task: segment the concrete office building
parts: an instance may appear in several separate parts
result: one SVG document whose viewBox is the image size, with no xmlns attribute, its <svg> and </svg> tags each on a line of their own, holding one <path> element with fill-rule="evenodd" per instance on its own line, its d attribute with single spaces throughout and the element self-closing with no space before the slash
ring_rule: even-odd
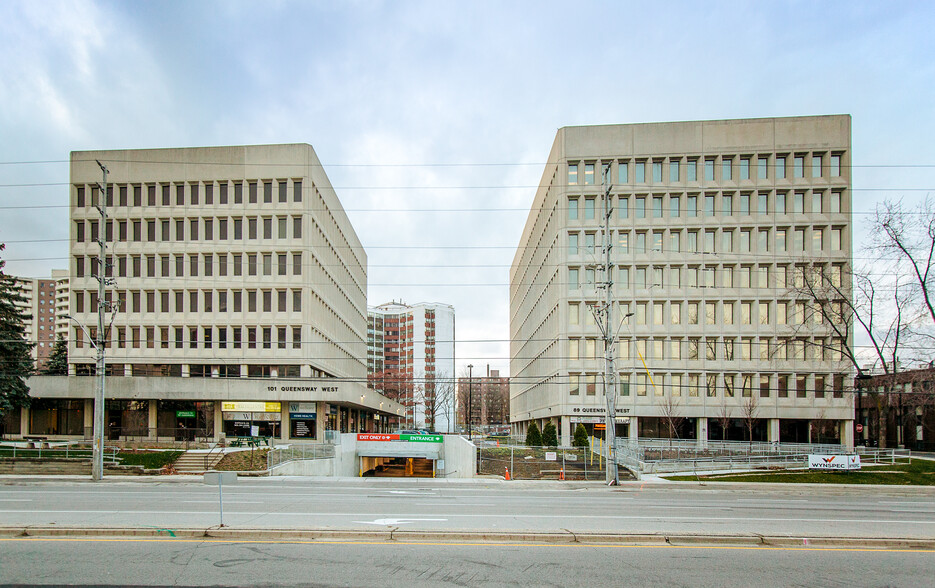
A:
<svg viewBox="0 0 935 588">
<path fill-rule="evenodd" d="M 555 422 L 566 444 L 578 422 L 593 432 L 607 412 L 602 389 L 604 345 L 590 307 L 604 300 L 603 246 L 604 172 L 609 176 L 610 239 L 618 372 L 617 435 L 669 437 L 672 424 L 681 438 L 746 439 L 752 423 L 754 440 L 808 441 L 817 420 L 841 442 L 852 445 L 853 395 L 844 391 L 849 366 L 839 351 L 846 342 L 812 312 L 801 287 L 815 270 L 848 293 L 847 268 L 851 262 L 851 187 L 850 116 L 828 116 L 571 127 L 559 129 L 511 267 L 511 420 L 516 434 L 524 434 L 529 422 Z"/>
<path fill-rule="evenodd" d="M 454 381 L 455 359 L 455 311 L 453 306 L 440 303 L 418 303 L 410 305 L 396 301 L 368 308 L 367 358 L 368 364 L 368 385 L 379 392 L 397 400 L 406 406 L 405 425 L 415 428 L 428 428 L 438 432 L 454 432 L 455 404 Z"/>
<path fill-rule="evenodd" d="M 72 152 L 70 176 L 70 296 L 69 377 L 31 379 L 33 406 L 23 413 L 23 432 L 52 435 L 89 435 L 93 405 L 95 363 L 99 272 L 109 279 L 106 297 L 108 307 L 106 424 L 111 437 L 270 436 L 285 439 L 323 440 L 327 431 L 374 431 L 390 429 L 402 407 L 365 387 L 367 257 L 312 147 L 304 144 L 280 145 Z M 102 227 L 97 206 L 102 175 L 96 159 L 108 167 L 107 226 Z M 107 263 L 99 269 L 97 259 L 101 230 L 108 243 Z"/>
</svg>

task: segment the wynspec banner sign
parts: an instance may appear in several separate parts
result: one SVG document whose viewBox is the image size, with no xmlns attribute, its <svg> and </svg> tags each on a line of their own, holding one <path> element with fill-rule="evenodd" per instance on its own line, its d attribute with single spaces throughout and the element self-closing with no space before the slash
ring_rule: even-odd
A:
<svg viewBox="0 0 935 588">
<path fill-rule="evenodd" d="M 861 464 L 859 455 L 833 455 L 809 454 L 808 458 L 809 462 L 809 469 L 818 470 L 842 471 L 861 470 Z"/>
</svg>

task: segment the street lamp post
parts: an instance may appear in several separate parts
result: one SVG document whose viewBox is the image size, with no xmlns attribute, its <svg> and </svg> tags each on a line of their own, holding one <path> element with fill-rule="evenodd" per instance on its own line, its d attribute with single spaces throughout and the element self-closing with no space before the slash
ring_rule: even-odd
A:
<svg viewBox="0 0 935 588">
<path fill-rule="evenodd" d="M 466 418 L 469 431 L 469 440 L 472 441 L 473 439 L 472 422 L 472 371 L 473 365 L 469 363 L 468 367 L 469 371 L 469 387 L 468 410 L 467 418 Z"/>
</svg>

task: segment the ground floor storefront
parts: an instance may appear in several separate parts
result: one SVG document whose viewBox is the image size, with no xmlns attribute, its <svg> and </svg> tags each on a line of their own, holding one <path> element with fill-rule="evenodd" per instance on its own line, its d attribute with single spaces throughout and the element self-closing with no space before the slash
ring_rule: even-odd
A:
<svg viewBox="0 0 935 588">
<path fill-rule="evenodd" d="M 700 445 L 707 441 L 752 441 L 756 442 L 842 444 L 850 447 L 854 446 L 853 419 L 809 418 L 769 418 L 691 417 L 668 418 L 663 416 L 622 416 L 617 415 L 615 433 L 617 438 L 666 438 L 688 440 L 696 440 Z M 531 423 L 535 422 L 540 431 L 550 422 L 555 425 L 562 445 L 569 446 L 579 423 L 584 427 L 589 437 L 600 439 L 606 438 L 606 423 L 602 417 L 571 415 L 528 420 L 512 424 L 512 435 L 523 439 Z"/>
<path fill-rule="evenodd" d="M 353 386 L 315 381 L 280 382 L 241 380 L 173 378 L 112 378 L 106 390 L 103 436 L 109 441 L 176 441 L 215 442 L 225 439 L 261 438 L 286 441 L 325 442 L 338 433 L 376 433 L 397 430 L 402 407 L 372 391 Z M 12 410 L 0 419 L 0 433 L 6 438 L 90 439 L 92 435 L 96 378 L 76 376 L 30 378 L 31 406 Z"/>
</svg>

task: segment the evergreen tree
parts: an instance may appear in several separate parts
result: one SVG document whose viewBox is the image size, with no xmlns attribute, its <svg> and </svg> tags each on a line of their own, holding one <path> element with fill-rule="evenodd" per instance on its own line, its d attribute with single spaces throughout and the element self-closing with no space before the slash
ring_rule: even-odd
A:
<svg viewBox="0 0 935 588">
<path fill-rule="evenodd" d="M 542 446 L 555 447 L 558 445 L 557 432 L 556 426 L 550 421 L 544 426 L 542 436 Z"/>
<path fill-rule="evenodd" d="M 581 447 L 585 448 L 589 447 L 589 442 L 587 433 L 586 429 L 583 424 L 579 423 L 576 428 L 574 433 L 573 444 L 574 447 Z"/>
<path fill-rule="evenodd" d="M 45 375 L 68 375 L 68 362 L 67 343 L 64 338 L 60 333 L 57 338 L 43 373 Z"/>
<path fill-rule="evenodd" d="M 535 422 L 532 422 L 527 430 L 526 445 L 532 447 L 538 447 L 542 445 L 542 440 L 540 431 L 538 427 Z"/>
<path fill-rule="evenodd" d="M 34 365 L 30 354 L 32 346 L 26 339 L 26 323 L 31 317 L 24 310 L 28 301 L 23 292 L 23 286 L 19 281 L 3 272 L 5 262 L 0 258 L 0 417 L 16 408 L 29 405 L 29 390 L 25 380 L 33 373 Z M 0 252 L 4 249 L 4 245 L 0 243 Z"/>
</svg>

